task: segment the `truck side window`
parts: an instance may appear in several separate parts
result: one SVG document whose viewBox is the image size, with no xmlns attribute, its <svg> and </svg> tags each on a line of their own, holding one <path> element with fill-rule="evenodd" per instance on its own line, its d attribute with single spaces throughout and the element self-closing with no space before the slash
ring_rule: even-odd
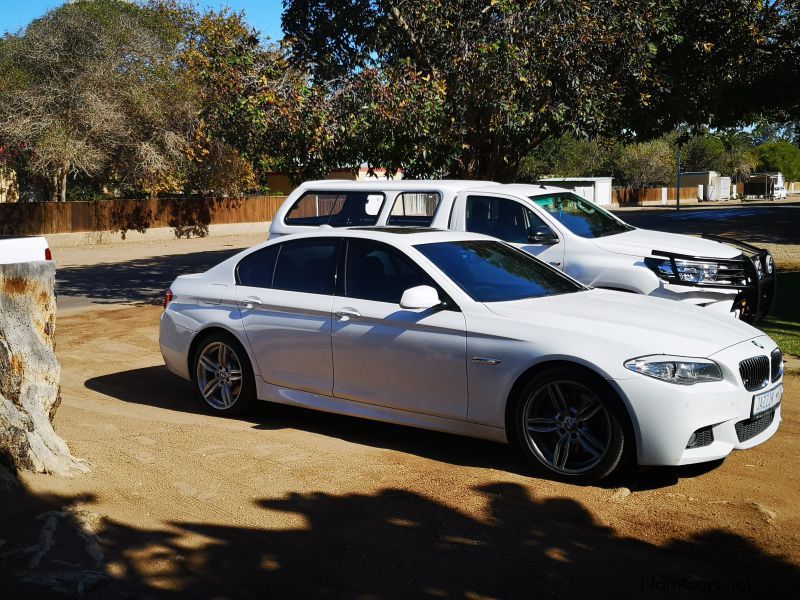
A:
<svg viewBox="0 0 800 600">
<path fill-rule="evenodd" d="M 436 192 L 404 192 L 397 195 L 387 222 L 387 226 L 404 226 L 427 227 L 431 225 L 437 208 L 441 200 L 441 195 Z"/>
<path fill-rule="evenodd" d="M 527 243 L 530 230 L 535 228 L 546 226 L 542 219 L 522 204 L 511 199 L 486 196 L 469 196 L 466 201 L 466 230 L 471 232 L 480 233 L 494 237 L 510 243 Z"/>
</svg>

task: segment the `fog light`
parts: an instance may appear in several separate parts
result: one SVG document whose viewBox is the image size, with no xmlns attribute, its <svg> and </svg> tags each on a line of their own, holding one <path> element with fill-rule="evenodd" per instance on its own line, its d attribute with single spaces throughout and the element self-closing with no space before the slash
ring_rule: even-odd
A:
<svg viewBox="0 0 800 600">
<path fill-rule="evenodd" d="M 712 428 L 710 426 L 701 428 L 692 433 L 689 439 L 686 447 L 687 449 L 698 448 L 710 445 L 714 440 Z"/>
</svg>

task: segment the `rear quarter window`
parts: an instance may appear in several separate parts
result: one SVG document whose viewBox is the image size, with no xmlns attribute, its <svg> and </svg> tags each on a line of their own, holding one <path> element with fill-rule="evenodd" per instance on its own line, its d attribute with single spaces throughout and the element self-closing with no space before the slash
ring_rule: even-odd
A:
<svg viewBox="0 0 800 600">
<path fill-rule="evenodd" d="M 364 226 L 376 225 L 379 214 L 386 197 L 381 193 L 370 192 L 306 192 L 291 206 L 284 219 L 285 225 L 306 226 L 316 226 L 327 225 L 335 227 Z"/>
<path fill-rule="evenodd" d="M 387 222 L 387 226 L 403 226 L 426 227 L 430 226 L 441 200 L 441 195 L 437 192 L 404 192 L 397 195 Z"/>
<path fill-rule="evenodd" d="M 238 264 L 236 270 L 236 280 L 239 285 L 264 288 L 270 288 L 272 284 L 276 261 L 279 251 L 279 245 L 273 245 L 250 254 L 243 258 Z"/>
</svg>

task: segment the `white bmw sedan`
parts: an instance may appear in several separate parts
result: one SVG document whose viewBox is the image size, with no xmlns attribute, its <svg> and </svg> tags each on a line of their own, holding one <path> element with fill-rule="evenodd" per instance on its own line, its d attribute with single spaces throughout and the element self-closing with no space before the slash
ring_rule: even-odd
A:
<svg viewBox="0 0 800 600">
<path fill-rule="evenodd" d="M 218 413 L 239 414 L 258 399 L 517 444 L 528 459 L 556 478 L 584 483 L 608 476 L 629 459 L 644 465 L 680 465 L 720 459 L 735 449 L 746 449 L 766 441 L 779 429 L 784 359 L 772 339 L 745 323 L 693 307 L 651 297 L 588 288 L 524 252 L 483 235 L 410 228 L 352 228 L 281 237 L 244 251 L 202 274 L 179 276 L 167 293 L 160 329 L 160 347 L 168 369 L 193 382 L 199 398 Z"/>
</svg>

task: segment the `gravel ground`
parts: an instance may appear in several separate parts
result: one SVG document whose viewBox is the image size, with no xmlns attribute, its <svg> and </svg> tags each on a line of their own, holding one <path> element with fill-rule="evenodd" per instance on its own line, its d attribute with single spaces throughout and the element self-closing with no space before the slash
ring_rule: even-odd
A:
<svg viewBox="0 0 800 600">
<path fill-rule="evenodd" d="M 786 378 L 782 427 L 772 440 L 754 449 L 733 454 L 721 464 L 679 469 L 638 469 L 602 486 L 572 487 L 536 476 L 512 449 L 502 445 L 264 403 L 247 419 L 226 419 L 207 414 L 193 396 L 190 385 L 165 371 L 158 349 L 158 290 L 179 271 L 203 262 L 191 252 L 230 253 L 263 237 L 158 242 L 137 248 L 129 244 L 93 249 L 63 249 L 57 255 L 63 284 L 78 300 L 58 316 L 57 347 L 62 366 L 62 402 L 54 424 L 76 455 L 92 463 L 91 473 L 68 479 L 26 474 L 21 489 L 0 496 L 0 598 L 309 598 L 513 598 L 589 596 L 601 598 L 631 598 L 656 592 L 663 597 L 769 597 L 792 594 L 800 578 L 800 474 L 794 466 L 800 450 L 800 364 L 793 360 Z M 104 273 L 118 273 L 120 282 L 97 285 L 95 272 L 86 269 L 100 254 Z M 130 290 L 149 282 L 148 293 L 131 298 Z"/>
</svg>

